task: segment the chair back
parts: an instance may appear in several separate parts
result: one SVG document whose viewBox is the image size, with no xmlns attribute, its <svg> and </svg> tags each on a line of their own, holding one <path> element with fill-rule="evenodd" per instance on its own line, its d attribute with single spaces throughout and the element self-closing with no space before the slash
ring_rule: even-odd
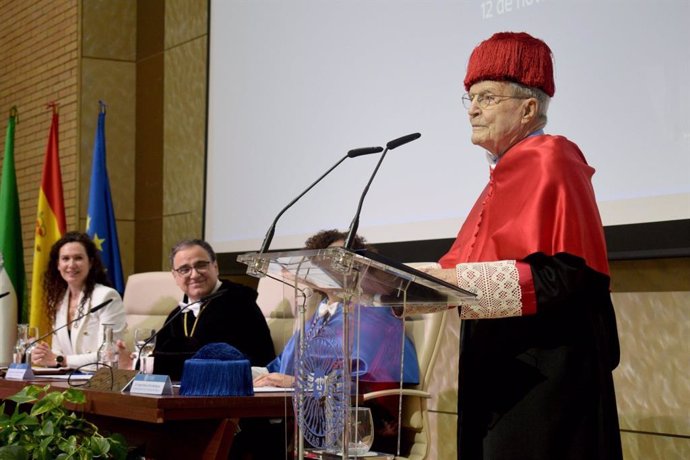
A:
<svg viewBox="0 0 690 460">
<path fill-rule="evenodd" d="M 411 339 L 415 345 L 418 361 L 420 373 L 420 382 L 417 389 L 425 390 L 428 386 L 431 376 L 431 370 L 434 364 L 436 357 L 440 340 L 439 336 L 445 322 L 446 311 L 425 314 L 406 318 L 405 327 L 406 333 Z"/>
<path fill-rule="evenodd" d="M 440 312 L 423 314 L 406 317 L 405 322 L 405 331 L 415 345 L 419 367 L 420 379 L 419 384 L 414 388 L 406 388 L 402 390 L 403 399 L 401 423 L 401 428 L 404 441 L 402 445 L 405 456 L 396 457 L 396 460 L 424 460 L 430 452 L 431 437 L 427 406 L 427 401 L 430 397 L 428 390 L 431 379 L 431 373 L 440 350 L 441 338 L 441 332 L 444 328 L 447 316 L 454 312 L 445 310 Z M 400 390 L 382 390 L 363 395 L 364 401 L 373 400 L 383 397 L 399 397 Z M 410 265 L 416 268 L 437 267 L 435 263 L 415 263 Z"/>
<path fill-rule="evenodd" d="M 448 311 L 430 313 L 411 318 L 406 321 L 406 332 L 414 342 L 417 353 L 420 372 L 420 382 L 417 389 L 427 393 L 434 363 L 438 354 L 440 339 L 440 333 L 443 329 Z M 424 397 L 407 397 L 403 399 L 402 427 L 411 435 L 411 448 L 408 460 L 423 460 L 428 453 L 431 441 L 427 407 L 428 396 Z"/>
<path fill-rule="evenodd" d="M 127 328 L 124 339 L 129 348 L 133 350 L 133 331 L 137 328 L 150 328 L 158 330 L 163 324 L 168 315 L 178 304 L 182 297 L 182 292 L 176 284 L 170 271 L 168 271 L 162 272 L 148 272 L 133 274 L 128 277 L 123 298 L 123 302 L 126 314 Z"/>
<path fill-rule="evenodd" d="M 263 277 L 259 279 L 257 287 L 258 296 L 257 303 L 263 313 L 270 330 L 274 348 L 276 355 L 280 354 L 293 333 L 295 325 L 295 318 L 293 302 L 294 295 L 291 288 L 280 281 L 267 277 Z"/>
</svg>

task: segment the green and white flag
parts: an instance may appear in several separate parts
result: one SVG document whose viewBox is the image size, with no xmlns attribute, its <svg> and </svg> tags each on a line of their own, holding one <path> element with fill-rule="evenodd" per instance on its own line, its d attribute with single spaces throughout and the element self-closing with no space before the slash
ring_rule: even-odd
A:
<svg viewBox="0 0 690 460">
<path fill-rule="evenodd" d="M 2 175 L 0 181 L 0 297 L 0 353 L 0 362 L 9 362 L 12 357 L 12 352 L 16 338 L 17 321 L 28 322 L 28 314 L 25 303 L 25 276 L 19 202 L 14 157 L 14 137 L 17 114 L 16 108 L 12 107 L 10 113 L 5 141 L 5 150 L 2 165 Z"/>
</svg>

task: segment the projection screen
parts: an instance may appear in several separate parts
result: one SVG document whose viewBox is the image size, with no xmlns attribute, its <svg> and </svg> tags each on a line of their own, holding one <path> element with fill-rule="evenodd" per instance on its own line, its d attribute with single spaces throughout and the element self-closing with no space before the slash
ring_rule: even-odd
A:
<svg viewBox="0 0 690 460">
<path fill-rule="evenodd" d="M 555 56 L 556 93 L 550 105 L 547 133 L 564 135 L 578 144 L 595 170 L 594 184 L 604 223 L 614 225 L 690 219 L 690 2 L 683 0 L 591 0 L 211 0 L 210 13 L 208 144 L 204 236 L 220 253 L 257 250 L 274 216 L 352 148 L 381 145 L 407 133 L 420 132 L 422 138 L 388 153 L 364 201 L 359 232 L 373 243 L 452 238 L 489 177 L 483 149 L 471 145 L 469 123 L 460 99 L 467 58 L 474 46 L 497 31 L 526 31 L 548 42 Z M 347 160 L 284 214 L 278 223 L 272 249 L 301 247 L 306 237 L 323 228 L 348 228 L 361 193 L 379 158 L 376 154 Z"/>
</svg>

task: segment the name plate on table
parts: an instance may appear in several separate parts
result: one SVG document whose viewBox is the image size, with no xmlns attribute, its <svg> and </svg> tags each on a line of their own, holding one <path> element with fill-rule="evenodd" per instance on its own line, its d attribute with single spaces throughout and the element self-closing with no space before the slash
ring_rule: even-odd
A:
<svg viewBox="0 0 690 460">
<path fill-rule="evenodd" d="M 34 380 L 34 375 L 30 364 L 26 363 L 11 363 L 8 368 L 5 375 L 5 379 L 12 380 Z"/>
<path fill-rule="evenodd" d="M 128 391 L 133 394 L 164 395 L 173 395 L 171 379 L 168 375 L 148 374 L 142 374 L 140 373 L 135 376 L 127 387 L 122 391 Z"/>
</svg>

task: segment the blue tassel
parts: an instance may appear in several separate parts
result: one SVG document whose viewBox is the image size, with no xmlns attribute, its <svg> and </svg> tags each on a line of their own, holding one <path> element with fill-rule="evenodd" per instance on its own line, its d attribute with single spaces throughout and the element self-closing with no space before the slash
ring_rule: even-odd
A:
<svg viewBox="0 0 690 460">
<path fill-rule="evenodd" d="M 191 359 L 185 360 L 180 389 L 180 394 L 190 396 L 250 396 L 254 395 L 250 361 L 246 360 L 224 361 L 213 359 Z"/>
<path fill-rule="evenodd" d="M 209 343 L 200 348 L 193 356 L 194 359 L 215 359 L 225 361 L 231 361 L 248 359 L 243 353 L 231 345 L 223 342 L 216 343 Z"/>
<path fill-rule="evenodd" d="M 250 363 L 239 350 L 226 343 L 212 343 L 204 346 L 192 358 L 185 361 L 181 381 L 180 394 L 191 396 L 250 396 L 254 394 Z"/>
</svg>

